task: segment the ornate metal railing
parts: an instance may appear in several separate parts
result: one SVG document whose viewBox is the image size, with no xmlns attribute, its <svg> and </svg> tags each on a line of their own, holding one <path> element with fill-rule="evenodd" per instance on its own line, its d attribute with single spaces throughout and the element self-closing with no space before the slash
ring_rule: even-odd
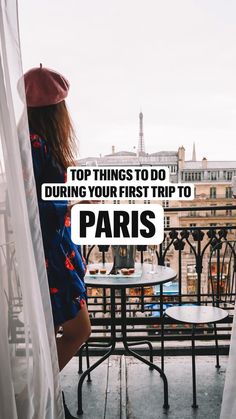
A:
<svg viewBox="0 0 236 419">
<path fill-rule="evenodd" d="M 223 322 L 219 323 L 217 327 L 221 353 L 228 353 L 235 298 L 235 283 L 236 261 L 235 253 L 236 225 L 221 225 L 217 226 L 190 226 L 165 228 L 165 241 L 158 246 L 156 253 L 157 264 L 171 266 L 177 273 L 177 280 L 163 287 L 163 300 L 164 308 L 176 304 L 213 304 L 228 310 L 230 316 Z M 191 326 L 186 324 L 177 324 L 167 318 L 160 316 L 160 295 L 158 287 L 152 287 L 131 289 L 127 294 L 127 330 L 130 341 L 150 339 L 154 344 L 156 354 L 160 353 L 159 343 L 161 339 L 160 328 L 163 321 L 166 352 L 172 354 L 187 354 L 191 345 L 185 343 L 191 339 Z M 88 304 L 93 331 L 90 342 L 109 342 L 110 318 L 110 301 L 109 290 L 88 289 Z M 198 352 L 203 354 L 214 353 L 215 349 L 213 329 L 213 325 L 201 325 L 196 331 L 196 337 L 201 341 L 205 341 L 204 345 L 199 345 Z M 107 246 L 84 248 L 84 253 L 88 263 L 112 261 L 111 248 Z M 150 257 L 145 246 L 137 246 L 136 257 L 138 261 L 147 262 Z M 165 208 L 165 215 L 171 216 L 171 212 L 190 212 L 192 208 L 170 208 Z M 120 297 L 117 293 L 117 316 L 116 321 L 117 337 L 119 341 L 120 325 L 119 314 Z M 194 207 L 194 211 L 213 210 L 226 210 L 227 206 L 209 207 Z M 147 348 L 143 347 L 140 352 L 145 353 Z M 232 205 L 230 209 L 235 210 L 236 206 Z M 99 352 L 103 352 L 100 347 Z"/>
</svg>

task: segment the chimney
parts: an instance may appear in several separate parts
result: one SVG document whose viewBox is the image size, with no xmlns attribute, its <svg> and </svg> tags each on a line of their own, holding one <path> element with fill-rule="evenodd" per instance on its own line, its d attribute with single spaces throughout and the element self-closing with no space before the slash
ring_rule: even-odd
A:
<svg viewBox="0 0 236 419">
<path fill-rule="evenodd" d="M 184 167 L 185 159 L 185 149 L 182 145 L 180 148 L 179 146 L 178 153 L 178 162 L 179 168 L 181 171 Z"/>
<path fill-rule="evenodd" d="M 192 159 L 192 161 L 196 162 L 196 154 L 195 141 L 193 144 Z"/>
<path fill-rule="evenodd" d="M 115 154 L 115 147 L 116 146 L 112 145 L 112 154 Z"/>
<path fill-rule="evenodd" d="M 207 165 L 208 161 L 207 163 L 207 158 L 204 157 L 202 160 L 202 167 L 203 169 L 207 169 Z"/>
</svg>

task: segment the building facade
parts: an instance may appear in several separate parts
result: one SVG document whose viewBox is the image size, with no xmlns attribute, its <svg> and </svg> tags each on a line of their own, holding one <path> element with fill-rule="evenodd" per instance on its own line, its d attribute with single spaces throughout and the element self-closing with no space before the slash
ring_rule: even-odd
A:
<svg viewBox="0 0 236 419">
<path fill-rule="evenodd" d="M 162 246 L 164 250 L 169 246 L 171 239 L 169 234 L 171 229 L 181 230 L 181 228 L 190 229 L 196 227 L 204 228 L 209 226 L 211 229 L 236 225 L 236 211 L 230 208 L 235 203 L 232 193 L 232 177 L 236 175 L 236 161 L 209 161 L 205 158 L 198 162 L 196 158 L 196 151 L 194 143 L 192 159 L 187 162 L 185 158 L 185 150 L 183 146 L 179 147 L 177 151 L 159 151 L 149 154 L 144 151 L 143 118 L 143 114 L 139 113 L 140 125 L 139 142 L 136 153 L 128 151 L 120 151 L 116 152 L 114 146 L 112 146 L 112 153 L 105 156 L 95 157 L 93 156 L 79 160 L 78 165 L 83 166 L 92 164 L 96 161 L 96 166 L 167 166 L 169 169 L 171 182 L 193 183 L 195 188 L 195 196 L 193 201 L 178 201 L 166 200 L 160 201 L 140 200 L 136 203 L 161 203 L 165 209 L 164 225 L 168 230 Z M 182 252 L 182 265 L 181 269 L 182 283 L 182 292 L 188 294 L 194 294 L 197 292 L 196 285 L 197 281 L 196 264 L 196 256 L 194 252 L 196 243 L 190 236 L 189 240 L 192 246 L 185 246 Z M 171 245 L 166 254 L 165 263 L 170 266 L 178 272 L 179 268 L 178 252 Z M 208 264 L 207 257 L 205 257 L 203 263 L 202 271 L 201 292 L 204 293 L 208 291 Z M 135 204 L 136 200 L 115 200 L 109 202 L 118 204 L 123 203 Z M 207 243 L 208 237 L 205 231 L 201 246 L 204 247 Z M 235 233 L 232 233 L 229 228 L 228 239 L 235 239 Z M 195 210 L 195 207 L 212 207 L 212 209 Z M 224 206 L 228 208 L 222 210 L 217 210 L 216 206 Z M 211 251 L 210 245 L 206 253 Z M 98 260 L 102 256 L 97 253 Z M 169 208 L 172 212 L 167 212 Z"/>
</svg>

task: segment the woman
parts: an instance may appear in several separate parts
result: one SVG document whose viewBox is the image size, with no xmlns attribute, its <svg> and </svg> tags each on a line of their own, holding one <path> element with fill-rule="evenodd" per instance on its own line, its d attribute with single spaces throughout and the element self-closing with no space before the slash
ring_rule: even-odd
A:
<svg viewBox="0 0 236 419">
<path fill-rule="evenodd" d="M 61 74 L 43 67 L 41 64 L 39 68 L 33 68 L 24 75 L 33 164 L 37 193 L 46 264 L 55 330 L 56 335 L 60 326 L 62 326 L 63 332 L 62 337 L 56 339 L 59 365 L 61 371 L 75 354 L 83 343 L 87 340 L 91 332 L 90 323 L 86 302 L 86 292 L 84 283 L 85 265 L 79 248 L 71 241 L 70 226 L 70 209 L 67 201 L 42 201 L 41 196 L 41 184 L 46 183 L 57 183 L 66 181 L 66 168 L 74 164 L 75 138 L 74 132 L 68 111 L 65 102 L 69 88 L 69 83 Z M 66 418 L 72 417 L 65 405 Z"/>
</svg>

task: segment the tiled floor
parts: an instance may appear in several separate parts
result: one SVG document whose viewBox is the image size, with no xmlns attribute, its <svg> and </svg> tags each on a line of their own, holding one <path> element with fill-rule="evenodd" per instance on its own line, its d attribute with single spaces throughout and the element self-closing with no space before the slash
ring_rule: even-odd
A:
<svg viewBox="0 0 236 419">
<path fill-rule="evenodd" d="M 167 412 L 163 410 L 163 388 L 162 381 L 156 371 L 150 371 L 148 367 L 137 360 L 129 357 L 113 356 L 92 372 L 92 383 L 84 382 L 83 391 L 83 407 L 84 413 L 80 418 L 87 419 L 186 419 L 219 419 L 221 402 L 227 361 L 227 357 L 221 356 L 221 368 L 218 372 L 215 366 L 215 357 L 197 356 L 197 393 L 199 408 L 194 411 L 191 407 L 192 401 L 191 357 L 165 357 L 165 370 L 169 385 L 169 398 L 170 408 Z M 77 407 L 78 359 L 74 358 L 61 374 L 62 385 L 64 389 L 68 406 L 73 414 L 76 415 Z M 159 358 L 155 358 L 154 362 L 160 362 Z M 97 359 L 91 358 L 91 363 Z"/>
</svg>

